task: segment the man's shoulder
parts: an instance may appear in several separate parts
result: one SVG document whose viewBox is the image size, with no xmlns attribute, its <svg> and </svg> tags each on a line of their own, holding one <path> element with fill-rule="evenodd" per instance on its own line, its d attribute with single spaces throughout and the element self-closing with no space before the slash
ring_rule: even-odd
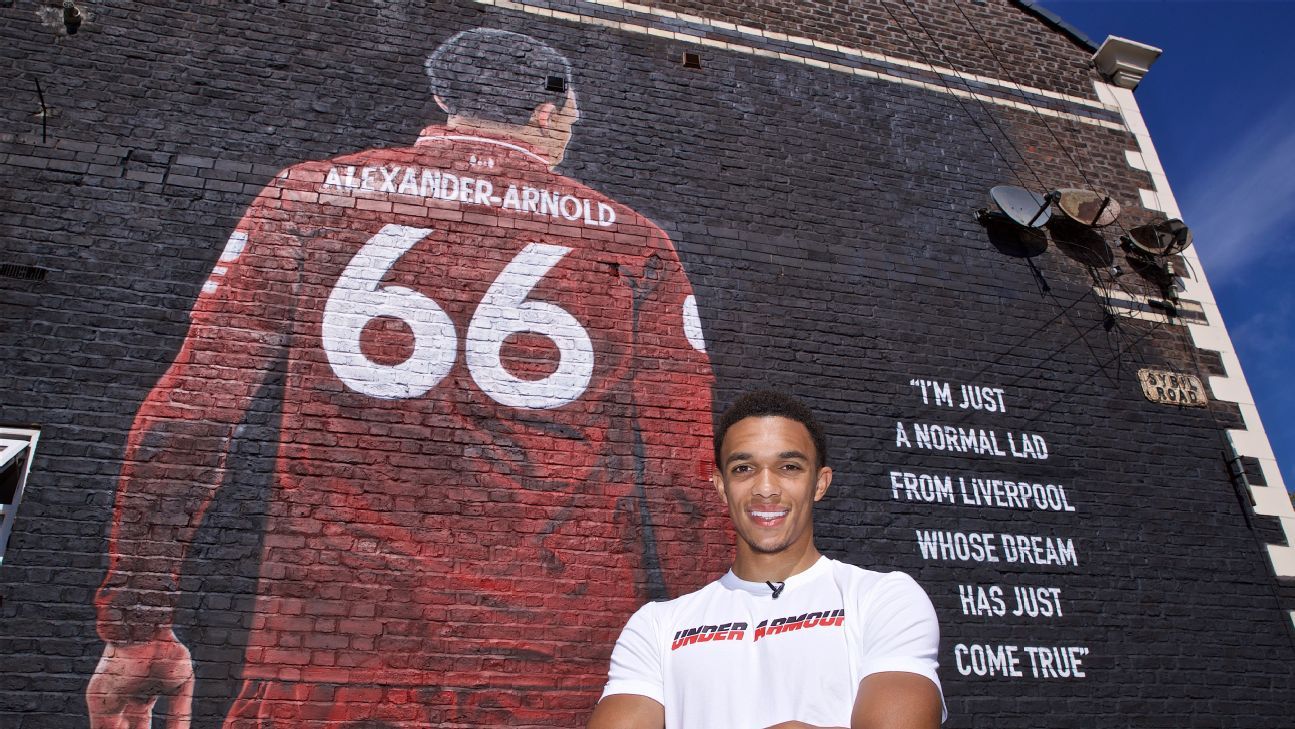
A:
<svg viewBox="0 0 1295 729">
<path fill-rule="evenodd" d="M 861 567 L 845 562 L 829 558 L 832 574 L 838 585 L 845 591 L 859 599 L 864 599 L 877 590 L 890 591 L 901 591 L 922 590 L 916 580 L 906 572 L 898 571 L 881 572 Z"/>
<path fill-rule="evenodd" d="M 845 561 L 824 557 L 829 564 L 835 578 L 840 579 L 844 578 L 870 581 L 880 579 L 890 575 L 905 574 L 901 572 L 885 572 L 862 567 Z"/>
<path fill-rule="evenodd" d="M 304 167 L 327 168 L 338 166 L 374 167 L 391 164 L 410 163 L 426 152 L 414 146 L 394 146 L 392 147 L 375 147 L 343 153 L 333 157 L 317 160 L 303 162 L 296 166 Z"/>
<path fill-rule="evenodd" d="M 691 592 L 669 599 L 656 600 L 648 604 L 659 606 L 663 609 L 669 609 L 673 610 L 684 609 L 706 601 L 717 591 L 723 590 L 722 578 L 718 578 Z"/>
<path fill-rule="evenodd" d="M 331 157 L 299 161 L 283 168 L 276 177 L 281 178 L 296 177 L 303 173 L 315 171 L 325 172 L 334 168 L 354 167 L 352 174 L 359 175 L 364 167 L 376 167 L 393 164 L 411 163 L 418 158 L 427 154 L 427 150 L 411 145 L 404 146 L 374 147 L 344 152 Z"/>
<path fill-rule="evenodd" d="M 641 606 L 634 617 L 657 619 L 667 616 L 675 616 L 687 613 L 701 608 L 715 598 L 717 591 L 724 590 L 720 579 L 716 579 L 696 590 L 673 598 L 653 600 Z"/>
<path fill-rule="evenodd" d="M 317 189 L 331 184 L 340 186 L 343 180 L 351 182 L 353 186 L 358 186 L 366 175 L 380 179 L 377 168 L 409 159 L 414 151 L 410 148 L 376 148 L 344 153 L 330 158 L 299 161 L 284 167 L 267 182 L 267 189 Z"/>
</svg>

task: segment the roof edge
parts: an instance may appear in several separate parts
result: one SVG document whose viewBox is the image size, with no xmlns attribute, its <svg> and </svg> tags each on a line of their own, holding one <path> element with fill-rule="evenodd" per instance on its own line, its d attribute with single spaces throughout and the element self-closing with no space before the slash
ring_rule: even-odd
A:
<svg viewBox="0 0 1295 729">
<path fill-rule="evenodd" d="M 1097 52 L 1098 46 L 1089 37 L 1076 27 L 1067 22 L 1054 12 L 1043 7 L 1034 0 L 1011 0 L 1012 4 L 1020 7 L 1038 18 L 1050 27 L 1063 33 L 1079 45 L 1091 52 Z"/>
</svg>

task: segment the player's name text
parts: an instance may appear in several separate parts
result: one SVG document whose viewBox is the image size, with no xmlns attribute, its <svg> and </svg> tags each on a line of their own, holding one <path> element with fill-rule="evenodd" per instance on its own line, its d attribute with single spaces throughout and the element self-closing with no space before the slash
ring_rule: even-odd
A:
<svg viewBox="0 0 1295 729">
<path fill-rule="evenodd" d="M 960 384 L 956 400 L 949 383 L 922 379 L 911 379 L 908 384 L 920 390 L 923 404 L 933 404 L 937 406 L 998 413 L 1006 413 L 1006 407 L 1003 388 L 966 384 Z"/>
<path fill-rule="evenodd" d="M 1079 562 L 1073 539 L 1067 538 L 1000 533 L 929 530 L 915 530 L 920 552 L 923 558 L 930 561 L 961 561 L 965 562 L 1029 564 L 1059 566 L 1078 566 Z"/>
<path fill-rule="evenodd" d="M 1075 507 L 1069 503 L 1064 485 L 1038 483 L 981 477 L 970 477 L 892 470 L 889 474 L 892 496 L 895 500 L 1048 511 L 1075 512 Z"/>
<path fill-rule="evenodd" d="M 1062 617 L 1064 614 L 1061 601 L 1061 589 L 1056 587 L 1014 585 L 1008 591 L 999 585 L 979 585 L 963 584 L 958 586 L 960 606 L 963 615 L 1001 617 L 1006 616 L 1040 618 Z"/>
<path fill-rule="evenodd" d="M 616 210 L 607 203 L 547 189 L 455 174 L 447 171 L 422 167 L 381 166 L 373 167 L 335 166 L 330 168 L 320 189 L 324 193 L 396 194 L 510 210 L 601 227 L 609 227 L 616 223 Z"/>
<path fill-rule="evenodd" d="M 953 650 L 955 667 L 962 676 L 1056 679 L 1078 679 L 1087 677 L 1081 665 L 1089 653 L 1089 648 L 1081 646 L 1028 646 L 958 643 Z"/>
<path fill-rule="evenodd" d="M 1045 460 L 1050 456 L 1046 439 L 1039 434 L 1004 431 L 1002 439 L 995 429 L 946 425 L 931 423 L 907 423 L 897 420 L 895 428 L 895 444 L 897 448 L 916 449 L 999 457 L 1010 457 L 1032 460 Z"/>
</svg>

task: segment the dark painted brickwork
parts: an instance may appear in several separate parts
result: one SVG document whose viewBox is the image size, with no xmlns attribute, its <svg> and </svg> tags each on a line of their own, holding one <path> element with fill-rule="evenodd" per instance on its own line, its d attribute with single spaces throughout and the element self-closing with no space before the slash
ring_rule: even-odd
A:
<svg viewBox="0 0 1295 729">
<path fill-rule="evenodd" d="M 241 691 L 295 705 L 274 726 L 302 726 L 311 711 L 347 718 L 348 726 L 582 726 L 597 696 L 615 628 L 648 597 L 728 566 L 720 506 L 705 497 L 706 453 L 652 451 L 703 432 L 677 401 L 645 414 L 670 389 L 708 381 L 700 369 L 671 380 L 696 353 L 675 323 L 657 332 L 637 318 L 636 372 L 582 413 L 609 417 L 633 400 L 635 430 L 610 428 L 591 442 L 586 420 L 545 420 L 543 437 L 571 445 L 533 450 L 528 419 L 489 420 L 486 402 L 457 424 L 376 416 L 335 378 L 328 399 L 296 396 L 324 355 L 305 352 L 306 324 L 355 250 L 329 248 L 339 219 L 440 228 L 501 225 L 483 211 L 436 202 L 387 211 L 384 198 L 359 218 L 310 217 L 311 168 L 285 168 L 367 150 L 405 147 L 444 116 L 429 94 L 422 61 L 453 33 L 482 26 L 528 34 L 569 58 L 581 114 L 559 173 L 659 225 L 676 250 L 699 310 L 718 410 L 755 385 L 796 392 L 822 413 L 833 446 L 834 488 L 817 513 L 819 546 L 864 568 L 909 571 L 928 591 L 942 620 L 941 671 L 952 727 L 1291 727 L 1293 586 L 1273 582 L 1260 542 L 1281 542 L 1273 520 L 1255 518 L 1227 479 L 1220 429 L 1241 425 L 1236 407 L 1172 408 L 1144 400 L 1135 372 L 1143 367 L 1218 375 L 1218 356 L 1193 350 L 1184 326 L 1107 317 L 1091 290 L 1094 281 L 1155 297 L 1159 289 L 1124 260 L 1114 227 L 1096 233 L 1050 225 L 1047 250 L 1027 260 L 1014 239 L 975 220 L 993 185 L 1105 188 L 1126 205 L 1126 228 L 1152 218 L 1134 204 L 1151 179 L 1124 163 L 1133 138 L 1120 131 L 789 62 L 474 3 L 263 1 L 232 3 L 86 3 L 80 33 L 66 37 L 57 9 L 22 1 L 1 7 L 0 263 L 49 269 L 43 282 L 0 277 L 0 425 L 41 428 L 40 449 L 0 574 L 0 728 L 88 727 L 86 689 L 102 653 L 94 596 L 108 573 L 114 517 L 136 541 L 115 551 L 146 578 L 103 630 L 168 621 L 194 657 L 193 727 L 220 727 Z M 1094 99 L 1086 50 L 1009 2 L 763 2 L 656 5 Z M 219 257 L 250 207 L 250 222 L 311 245 L 259 257 L 246 297 L 265 306 L 186 349 L 200 361 L 263 347 L 299 347 L 222 371 L 219 388 L 192 377 L 141 407 L 179 354 L 206 281 L 244 275 Z M 652 230 L 641 222 L 618 243 L 599 242 L 597 224 L 542 221 L 534 235 L 608 246 L 599 267 L 570 274 L 584 289 L 531 288 L 577 314 L 583 327 L 617 320 L 616 281 L 631 281 L 647 312 L 670 263 L 637 264 Z M 452 273 L 424 257 L 409 281 L 459 276 L 461 291 L 411 284 L 449 309 L 459 336 L 512 252 L 478 270 L 480 231 L 455 239 L 465 265 Z M 1059 485 L 1072 509 L 967 504 L 958 478 Z M 374 475 L 361 507 L 319 496 L 348 478 L 331 459 L 275 461 L 284 447 L 338 448 L 353 441 L 344 464 Z M 531 467 L 577 469 L 589 444 L 608 443 L 604 475 L 576 482 L 556 474 L 533 492 L 500 484 Z M 311 262 L 301 285 L 321 287 L 320 300 L 287 313 L 272 296 L 298 258 Z M 420 544 L 418 568 L 437 577 L 375 593 L 400 574 L 386 561 L 398 544 Z M 417 680 L 340 679 L 336 669 L 378 664 L 426 668 Z M 394 324 L 363 356 L 389 365 L 409 356 L 410 339 Z M 976 448 L 922 447 L 917 428 L 935 425 L 975 433 Z M 393 642 L 402 605 L 414 610 L 440 642 Z M 1004 411 L 959 409 L 960 385 L 1000 388 Z M 396 479 L 401 468 L 476 478 L 450 490 Z M 904 486 L 904 474 L 949 477 L 951 500 Z M 311 466 L 337 477 L 293 493 L 283 473 Z M 224 412 L 224 436 L 184 413 Z M 124 483 L 158 500 L 114 506 Z M 176 588 L 166 579 L 181 541 L 190 542 Z M 1049 603 L 1013 616 L 1019 588 Z M 461 345 L 451 381 L 474 389 Z M 179 457 L 169 479 L 130 476 Z M 991 670 L 987 657 L 1014 656 L 1016 676 Z M 620 494 L 610 473 L 644 463 Z M 290 345 L 273 334 L 275 315 L 294 324 Z M 934 385 L 920 383 L 949 383 L 953 407 L 936 403 Z M 998 561 L 971 558 L 982 533 Z M 1004 535 L 1040 548 L 1030 564 Z M 680 66 L 683 50 L 701 52 L 701 70 Z M 231 384 L 255 379 L 256 387 L 225 402 Z M 672 458 L 692 470 L 660 484 Z M 527 342 L 543 378 L 544 342 Z M 172 429 L 140 430 L 141 411 Z M 195 483 L 218 485 L 205 508 Z M 37 80 L 49 112 L 42 132 Z M 258 594 L 280 600 L 257 613 Z"/>
<path fill-rule="evenodd" d="M 667 0 L 642 4 L 717 19 L 762 30 L 795 35 L 933 65 L 957 69 L 961 73 L 1003 79 L 1009 77 L 1024 85 L 1091 99 L 1095 96 L 1088 76 L 1090 50 L 1062 33 L 1047 32 L 1042 22 L 1015 4 L 1001 0 L 982 2 L 951 0 L 801 3 L 790 0 L 759 0 L 749 3 L 719 3 Z"/>
</svg>

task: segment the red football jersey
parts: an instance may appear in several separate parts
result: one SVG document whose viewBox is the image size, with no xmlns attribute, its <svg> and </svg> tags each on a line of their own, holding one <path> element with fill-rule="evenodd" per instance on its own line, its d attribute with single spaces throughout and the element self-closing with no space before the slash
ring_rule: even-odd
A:
<svg viewBox="0 0 1295 729">
<path fill-rule="evenodd" d="M 676 595 L 712 579 L 728 556 L 725 523 L 708 484 L 712 379 L 690 286 L 669 237 L 641 215 L 550 169 L 544 160 L 520 144 L 431 128 L 410 148 L 374 150 L 288 168 L 269 184 L 243 217 L 197 300 L 184 346 L 137 414 L 120 482 L 109 573 L 98 599 L 101 635 L 110 640 L 140 640 L 169 623 L 182 554 L 222 480 L 229 443 L 268 374 L 287 357 L 274 487 L 266 522 L 257 607 L 246 657 L 247 678 L 333 683 L 598 688 L 609 651 L 628 614 L 655 591 Z"/>
</svg>

